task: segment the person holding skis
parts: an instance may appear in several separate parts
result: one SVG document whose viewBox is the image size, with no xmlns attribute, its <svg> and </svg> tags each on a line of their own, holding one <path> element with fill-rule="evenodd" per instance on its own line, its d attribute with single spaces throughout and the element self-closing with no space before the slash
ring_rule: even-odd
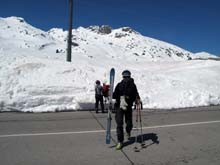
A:
<svg viewBox="0 0 220 165">
<path fill-rule="evenodd" d="M 99 80 L 96 81 L 95 90 L 95 98 L 96 102 L 95 103 L 95 107 L 96 113 L 98 113 L 98 109 L 99 103 L 100 101 L 102 113 L 104 113 L 104 109 L 103 96 L 103 86 L 102 88 L 101 84 Z"/>
<path fill-rule="evenodd" d="M 133 78 L 131 78 L 131 72 L 128 70 L 124 70 L 122 73 L 123 80 L 117 84 L 117 85 L 113 94 L 113 98 L 116 99 L 115 107 L 116 109 L 116 113 L 115 118 L 117 126 L 117 134 L 118 144 L 116 145 L 116 149 L 118 150 L 122 149 L 123 145 L 124 138 L 123 127 L 123 119 L 125 115 L 126 131 L 126 135 L 128 140 L 129 139 L 131 135 L 131 131 L 133 127 L 132 118 L 132 107 L 134 102 L 138 100 L 140 100 L 139 94 Z"/>
</svg>

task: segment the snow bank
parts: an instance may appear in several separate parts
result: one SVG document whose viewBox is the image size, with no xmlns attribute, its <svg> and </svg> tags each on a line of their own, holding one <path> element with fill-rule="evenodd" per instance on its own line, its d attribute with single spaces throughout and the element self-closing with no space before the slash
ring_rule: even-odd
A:
<svg viewBox="0 0 220 165">
<path fill-rule="evenodd" d="M 25 22 L 22 18 L 14 17 L 10 17 L 5 19 L 0 18 L 0 105 L 0 111 L 9 111 L 40 112 L 70 110 L 90 109 L 94 109 L 94 82 L 99 79 L 102 82 L 108 82 L 110 69 L 114 67 L 116 71 L 116 84 L 121 80 L 121 72 L 126 69 L 130 70 L 137 86 L 145 108 L 179 108 L 220 104 L 220 68 L 219 61 L 205 60 L 186 60 L 194 54 L 175 46 L 167 43 L 143 36 L 129 28 L 112 29 L 110 33 L 105 34 L 101 34 L 91 28 L 79 28 L 73 31 L 73 50 L 71 63 L 66 62 L 66 32 L 60 29 L 52 29 L 48 32 L 35 28 Z"/>
<path fill-rule="evenodd" d="M 43 59 L 34 57 L 20 56 L 4 58 L 4 62 L 0 62 L 0 78 L 1 76 L 0 90 L 1 110 L 12 110 L 38 112 L 67 110 L 90 109 L 94 108 L 94 83 L 97 78 L 103 82 L 108 80 L 108 73 L 111 67 L 115 67 L 116 71 L 116 83 L 121 80 L 121 73 L 125 68 L 130 69 L 137 85 L 141 97 L 143 102 L 144 108 L 178 108 L 199 106 L 220 104 L 220 66 L 218 61 L 196 61 L 170 62 L 140 63 L 136 65 L 119 66 L 109 65 L 102 67 L 93 66 L 86 62 L 81 61 L 80 63 L 75 62 L 69 63 L 56 60 Z"/>
</svg>

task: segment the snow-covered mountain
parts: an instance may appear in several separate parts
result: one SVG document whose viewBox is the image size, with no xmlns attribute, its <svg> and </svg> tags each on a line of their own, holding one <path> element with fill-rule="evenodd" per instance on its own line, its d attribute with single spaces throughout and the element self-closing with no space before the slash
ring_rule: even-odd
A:
<svg viewBox="0 0 220 165">
<path fill-rule="evenodd" d="M 91 26 L 87 28 L 80 27 L 77 29 L 73 30 L 72 61 L 71 63 L 66 62 L 67 32 L 60 29 L 54 28 L 46 32 L 36 28 L 27 23 L 23 18 L 17 17 L 0 18 L 0 110 L 35 111 L 33 112 L 73 109 L 93 108 L 94 96 L 94 84 L 95 80 L 108 81 L 108 75 L 111 67 L 116 68 L 116 83 L 121 80 L 121 72 L 125 69 L 130 69 L 134 77 L 145 108 L 172 108 L 207 105 L 220 103 L 220 66 L 218 61 L 211 61 L 189 60 L 194 59 L 195 55 L 188 51 L 168 43 L 144 36 L 128 27 L 124 27 L 117 29 L 113 29 L 108 26 Z"/>
<path fill-rule="evenodd" d="M 192 57 L 195 59 L 219 59 L 219 57 L 206 52 L 198 52 L 200 53 L 195 53 L 195 56 Z"/>
<path fill-rule="evenodd" d="M 87 28 L 80 27 L 73 31 L 73 52 L 83 53 L 90 57 L 94 56 L 94 50 L 98 50 L 99 54 L 101 54 L 112 58 L 119 59 L 123 58 L 134 60 L 159 61 L 163 61 L 184 60 L 191 59 L 192 53 L 173 45 L 151 38 L 143 36 L 137 32 L 128 27 L 125 27 L 117 29 L 113 29 L 108 26 L 91 26 Z M 47 32 L 45 32 L 32 26 L 25 22 L 24 18 L 14 17 L 10 17 L 6 18 L 0 18 L 0 36 L 6 40 L 16 48 L 23 48 L 32 50 L 39 51 L 39 53 L 51 50 L 51 53 L 64 53 L 65 55 L 66 45 L 67 31 L 63 31 L 62 29 L 53 28 Z"/>
</svg>

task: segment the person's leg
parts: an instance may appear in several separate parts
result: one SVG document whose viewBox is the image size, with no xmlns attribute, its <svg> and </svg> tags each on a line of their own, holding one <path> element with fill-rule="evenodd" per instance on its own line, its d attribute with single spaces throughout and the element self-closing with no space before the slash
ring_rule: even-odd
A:
<svg viewBox="0 0 220 165">
<path fill-rule="evenodd" d="M 107 110 L 107 97 L 104 97 L 104 109 Z"/>
<path fill-rule="evenodd" d="M 99 101 L 98 96 L 95 96 L 95 100 L 96 102 L 95 103 L 95 108 L 97 114 L 98 112 L 98 107 Z"/>
<path fill-rule="evenodd" d="M 116 132 L 117 130 L 117 138 L 119 143 L 123 143 L 124 139 L 123 126 L 123 113 L 124 113 L 122 109 L 118 108 L 117 107 L 116 112 L 115 118 L 117 126 Z"/>
<path fill-rule="evenodd" d="M 104 113 L 104 109 L 103 96 L 100 96 L 100 101 L 102 113 Z"/>
<path fill-rule="evenodd" d="M 128 107 L 127 110 L 126 112 L 125 110 L 125 115 L 126 129 L 127 134 L 130 135 L 131 131 L 133 127 L 132 116 L 132 107 Z"/>
</svg>

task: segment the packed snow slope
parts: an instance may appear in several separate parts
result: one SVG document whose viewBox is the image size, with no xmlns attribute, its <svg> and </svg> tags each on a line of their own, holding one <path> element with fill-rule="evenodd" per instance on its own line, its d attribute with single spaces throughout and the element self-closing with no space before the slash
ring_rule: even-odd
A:
<svg viewBox="0 0 220 165">
<path fill-rule="evenodd" d="M 66 48 L 67 32 L 56 28 L 50 30 L 46 32 L 29 25 L 23 18 L 17 17 L 0 18 L 0 111 L 9 111 L 40 112 L 69 110 L 90 109 L 94 109 L 94 83 L 97 79 L 108 83 L 109 79 L 109 71 L 113 66 L 116 70 L 116 84 L 121 80 L 121 72 L 126 69 L 130 70 L 135 81 L 145 108 L 178 108 L 220 104 L 220 65 L 219 61 L 209 60 L 193 60 L 196 56 L 190 52 L 171 44 L 151 38 L 143 36 L 139 33 L 128 27 L 113 29 L 108 26 L 91 26 L 87 28 L 80 27 L 73 31 L 72 62 L 66 62 Z"/>
</svg>

